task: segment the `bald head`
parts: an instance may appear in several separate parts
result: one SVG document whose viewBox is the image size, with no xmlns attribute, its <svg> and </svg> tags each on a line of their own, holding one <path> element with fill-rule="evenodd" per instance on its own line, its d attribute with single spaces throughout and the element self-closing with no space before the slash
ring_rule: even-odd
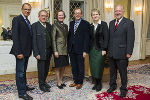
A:
<svg viewBox="0 0 150 100">
<path fill-rule="evenodd" d="M 115 10 L 115 16 L 117 20 L 118 18 L 118 20 L 122 18 L 124 15 L 124 7 L 123 6 L 119 4 L 120 5 L 116 5 Z"/>
</svg>

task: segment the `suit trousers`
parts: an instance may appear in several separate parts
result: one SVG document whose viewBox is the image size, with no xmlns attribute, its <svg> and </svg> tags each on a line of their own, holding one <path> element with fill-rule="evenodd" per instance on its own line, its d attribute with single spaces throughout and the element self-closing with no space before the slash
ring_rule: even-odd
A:
<svg viewBox="0 0 150 100">
<path fill-rule="evenodd" d="M 45 85 L 45 83 L 49 70 L 50 60 L 37 60 L 37 65 L 38 73 L 38 77 L 39 87 L 41 87 Z"/>
<path fill-rule="evenodd" d="M 109 57 L 110 69 L 110 84 L 109 82 L 111 88 L 112 87 L 118 85 L 116 84 L 117 74 L 117 69 L 119 69 L 119 71 L 121 79 L 121 85 L 120 90 L 128 90 L 126 89 L 127 85 L 127 73 L 128 59 L 114 59 L 113 57 Z"/>
<path fill-rule="evenodd" d="M 74 83 L 79 84 L 83 84 L 84 74 L 84 59 L 82 54 L 78 54 L 72 53 L 70 54 L 70 58 L 72 69 L 72 71 Z"/>
<path fill-rule="evenodd" d="M 29 57 L 25 57 L 22 59 L 18 59 L 16 56 L 16 82 L 18 93 L 19 95 L 23 95 L 26 94 L 26 86 L 27 88 L 26 83 L 27 85 L 26 77 L 26 73 L 28 62 Z"/>
</svg>

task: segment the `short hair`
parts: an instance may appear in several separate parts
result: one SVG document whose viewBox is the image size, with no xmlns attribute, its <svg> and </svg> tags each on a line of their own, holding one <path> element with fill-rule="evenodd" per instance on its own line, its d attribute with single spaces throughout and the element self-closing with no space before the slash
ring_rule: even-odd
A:
<svg viewBox="0 0 150 100">
<path fill-rule="evenodd" d="M 120 6 L 121 7 L 122 7 L 123 12 L 124 10 L 124 6 L 120 4 L 116 5 L 115 8 L 116 10 L 116 7 Z"/>
<path fill-rule="evenodd" d="M 100 10 L 99 10 L 95 8 L 91 10 L 91 15 L 92 17 L 92 13 L 95 12 L 97 12 L 100 16 Z"/>
<path fill-rule="evenodd" d="M 75 13 L 75 9 L 76 10 L 80 9 L 82 15 L 82 9 L 80 8 L 74 8 L 73 12 Z"/>
<path fill-rule="evenodd" d="M 46 10 L 43 9 L 38 12 L 38 16 L 40 16 L 41 12 L 45 12 L 48 17 L 48 14 Z"/>
<path fill-rule="evenodd" d="M 58 19 L 58 14 L 59 12 L 63 12 L 64 16 L 65 19 L 66 17 L 65 12 L 62 10 L 58 10 L 56 13 L 56 19 Z"/>
<path fill-rule="evenodd" d="M 27 5 L 31 7 L 32 9 L 32 7 L 29 3 L 25 3 L 23 4 L 21 9 L 23 9 L 25 5 Z"/>
</svg>

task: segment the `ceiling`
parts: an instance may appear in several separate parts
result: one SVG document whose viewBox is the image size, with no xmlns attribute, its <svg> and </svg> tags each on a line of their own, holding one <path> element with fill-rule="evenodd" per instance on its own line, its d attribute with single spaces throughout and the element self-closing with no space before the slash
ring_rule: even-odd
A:
<svg viewBox="0 0 150 100">
<path fill-rule="evenodd" d="M 0 2 L 7 3 L 21 3 L 23 1 L 21 0 L 0 0 Z"/>
</svg>

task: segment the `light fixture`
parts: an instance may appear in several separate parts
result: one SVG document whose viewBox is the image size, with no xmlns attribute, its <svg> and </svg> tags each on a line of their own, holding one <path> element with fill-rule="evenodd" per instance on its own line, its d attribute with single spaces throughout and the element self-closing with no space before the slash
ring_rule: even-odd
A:
<svg viewBox="0 0 150 100">
<path fill-rule="evenodd" d="M 142 6 L 138 5 L 136 5 L 135 8 L 135 13 L 137 14 L 141 14 L 142 12 Z"/>
<path fill-rule="evenodd" d="M 105 9 L 109 11 L 110 10 L 113 8 L 113 5 L 110 0 L 106 0 L 105 3 Z"/>
<path fill-rule="evenodd" d="M 39 0 L 28 0 L 29 3 L 39 3 L 41 1 Z"/>
</svg>

